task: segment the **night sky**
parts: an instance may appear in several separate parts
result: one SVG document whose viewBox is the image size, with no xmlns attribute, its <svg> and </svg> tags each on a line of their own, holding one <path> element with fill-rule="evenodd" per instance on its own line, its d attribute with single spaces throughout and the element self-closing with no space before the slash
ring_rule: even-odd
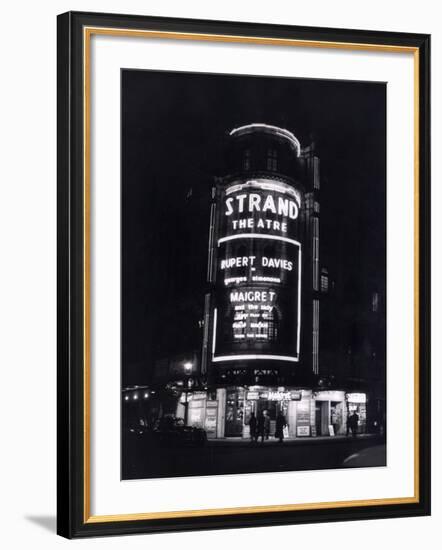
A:
<svg viewBox="0 0 442 550">
<path fill-rule="evenodd" d="M 386 208 L 385 166 L 386 150 L 386 84 L 380 83 L 147 71 L 123 70 L 122 75 L 122 385 L 149 383 L 155 359 L 201 347 L 201 331 L 197 324 L 202 316 L 205 285 L 209 212 L 208 199 L 214 176 L 224 175 L 223 154 L 227 132 L 237 126 L 257 122 L 280 126 L 293 132 L 304 146 L 314 141 L 321 164 L 320 264 L 328 268 L 331 279 L 335 281 L 340 312 L 350 312 L 366 306 L 374 289 L 385 297 L 386 260 L 385 224 Z"/>
</svg>

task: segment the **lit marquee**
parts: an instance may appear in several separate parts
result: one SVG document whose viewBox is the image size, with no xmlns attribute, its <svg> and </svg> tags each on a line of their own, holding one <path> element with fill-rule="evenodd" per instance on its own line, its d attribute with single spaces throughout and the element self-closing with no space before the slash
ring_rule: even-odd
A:
<svg viewBox="0 0 442 550">
<path fill-rule="evenodd" d="M 220 198 L 221 210 L 218 223 L 217 244 L 217 313 L 214 317 L 212 360 L 216 362 L 237 360 L 272 359 L 295 362 L 299 361 L 300 334 L 301 256 L 301 244 L 297 238 L 299 217 L 302 203 L 300 192 L 286 182 L 261 179 L 235 181 L 226 188 Z"/>
</svg>

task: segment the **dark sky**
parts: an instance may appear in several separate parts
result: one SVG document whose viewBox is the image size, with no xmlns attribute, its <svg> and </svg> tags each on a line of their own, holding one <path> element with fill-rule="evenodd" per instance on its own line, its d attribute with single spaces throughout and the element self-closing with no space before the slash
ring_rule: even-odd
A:
<svg viewBox="0 0 442 550">
<path fill-rule="evenodd" d="M 386 85 L 382 83 L 124 70 L 122 76 L 122 377 L 123 385 L 148 383 L 155 358 L 201 346 L 198 324 L 202 312 L 207 256 L 208 218 L 207 198 L 214 176 L 223 174 L 223 149 L 227 132 L 237 126 L 255 121 L 280 126 L 293 132 L 304 146 L 315 140 L 321 164 L 320 260 L 335 281 L 341 308 L 364 307 L 373 289 L 385 295 L 385 229 Z"/>
</svg>

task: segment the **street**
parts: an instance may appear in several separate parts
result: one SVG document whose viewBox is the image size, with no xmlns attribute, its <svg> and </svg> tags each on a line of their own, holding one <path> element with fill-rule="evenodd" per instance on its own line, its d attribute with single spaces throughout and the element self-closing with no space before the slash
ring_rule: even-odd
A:
<svg viewBox="0 0 442 550">
<path fill-rule="evenodd" d="M 360 436 L 355 439 L 344 437 L 286 440 L 281 444 L 274 439 L 260 443 L 253 443 L 243 439 L 221 440 L 209 440 L 204 447 L 170 447 L 158 446 L 145 437 L 126 437 L 123 446 L 123 479 L 137 479 L 144 478 L 223 474 L 324 469 L 363 466 L 386 466 L 385 442 L 382 438 L 374 436 Z M 347 458 L 358 453 L 357 460 L 352 459 L 348 465 L 342 463 Z"/>
</svg>

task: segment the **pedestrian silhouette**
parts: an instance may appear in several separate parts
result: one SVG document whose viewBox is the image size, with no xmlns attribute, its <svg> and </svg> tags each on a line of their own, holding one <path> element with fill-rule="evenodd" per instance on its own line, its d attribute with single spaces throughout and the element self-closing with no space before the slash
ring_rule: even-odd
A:
<svg viewBox="0 0 442 550">
<path fill-rule="evenodd" d="M 282 413 L 283 412 L 279 412 L 276 421 L 275 437 L 278 439 L 280 443 L 282 443 L 284 438 L 284 429 L 287 425 L 285 417 Z"/>
<path fill-rule="evenodd" d="M 265 422 L 263 413 L 262 412 L 258 414 L 257 422 L 256 441 L 261 437 L 261 442 L 263 443 L 265 435 L 265 430 L 264 426 Z"/>
<path fill-rule="evenodd" d="M 267 441 L 269 439 L 270 431 L 270 417 L 267 410 L 265 410 L 263 411 L 264 421 L 264 436 Z"/>
<path fill-rule="evenodd" d="M 257 420 L 254 412 L 252 412 L 250 416 L 249 423 L 250 433 L 250 437 L 252 441 L 256 441 L 257 439 Z"/>
<path fill-rule="evenodd" d="M 358 414 L 354 411 L 350 416 L 348 419 L 348 426 L 350 430 L 353 437 L 357 437 L 357 430 L 358 426 L 359 418 Z"/>
</svg>

